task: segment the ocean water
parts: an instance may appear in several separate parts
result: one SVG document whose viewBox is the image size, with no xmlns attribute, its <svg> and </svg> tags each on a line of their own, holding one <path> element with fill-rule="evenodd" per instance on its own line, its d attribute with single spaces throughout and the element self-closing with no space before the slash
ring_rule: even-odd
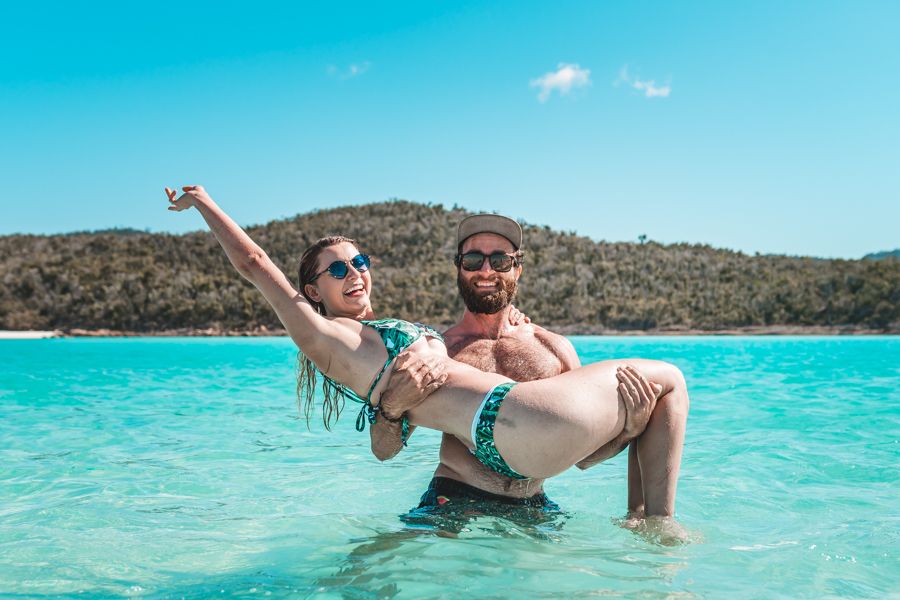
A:
<svg viewBox="0 0 900 600">
<path fill-rule="evenodd" d="M 417 503 L 436 465 L 439 434 L 418 430 L 399 458 L 382 465 L 368 454 L 368 435 L 355 432 L 352 412 L 330 433 L 315 421 L 309 431 L 296 410 L 293 373 L 295 351 L 288 339 L 68 339 L 0 341 L 0 597 L 276 598 L 571 597 L 709 598 L 898 598 L 900 569 L 900 339 L 892 337 L 640 338 L 572 338 L 584 362 L 632 355 L 672 361 L 685 372 L 692 401 L 678 497 L 678 518 L 693 540 L 683 546 L 664 546 L 620 527 L 626 498 L 624 454 L 585 473 L 574 469 L 546 483 L 546 491 L 565 511 L 549 523 L 528 524 L 497 517 L 474 517 L 457 536 L 427 527 L 410 528 L 398 517 Z"/>
</svg>

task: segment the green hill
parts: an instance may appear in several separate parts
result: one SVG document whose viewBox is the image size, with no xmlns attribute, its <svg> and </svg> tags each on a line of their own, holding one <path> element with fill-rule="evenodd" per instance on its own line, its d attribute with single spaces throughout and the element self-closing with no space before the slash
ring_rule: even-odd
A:
<svg viewBox="0 0 900 600">
<path fill-rule="evenodd" d="M 900 258 L 900 249 L 896 249 L 889 251 L 884 251 L 873 253 L 868 254 L 863 257 L 864 259 L 875 260 L 882 260 L 888 258 Z"/>
<path fill-rule="evenodd" d="M 526 266 L 517 304 L 538 323 L 572 330 L 686 328 L 709 330 L 753 326 L 851 326 L 900 330 L 900 260 L 832 260 L 779 256 L 755 256 L 698 245 L 669 245 L 596 242 L 573 234 L 527 225 L 525 231 Z M 279 327 L 278 320 L 255 289 L 237 275 L 209 232 L 177 235 L 114 231 L 47 236 L 17 235 L 0 237 L 0 329 L 107 329 L 148 332 L 187 328 L 239 330 Z M 339 233 L 359 239 L 361 249 L 373 255 L 374 302 L 377 313 L 444 325 L 453 322 L 463 310 L 456 289 L 453 264 L 455 226 L 466 212 L 401 201 L 324 210 L 249 228 L 250 234 L 296 282 L 297 257 L 310 242 L 324 234 Z"/>
</svg>

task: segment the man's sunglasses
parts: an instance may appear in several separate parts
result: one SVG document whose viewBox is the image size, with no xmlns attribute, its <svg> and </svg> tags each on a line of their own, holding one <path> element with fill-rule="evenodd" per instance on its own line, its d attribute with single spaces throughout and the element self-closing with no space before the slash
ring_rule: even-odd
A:
<svg viewBox="0 0 900 600">
<path fill-rule="evenodd" d="M 370 266 L 370 257 L 365 254 L 358 254 L 348 261 L 340 260 L 334 261 L 324 270 L 316 274 L 310 281 L 310 283 L 314 282 L 318 277 L 327 272 L 333 277 L 337 279 L 344 279 L 347 275 L 349 271 L 349 266 L 351 266 L 360 273 L 368 270 Z"/>
<path fill-rule="evenodd" d="M 492 269 L 497 272 L 509 272 L 514 266 L 517 267 L 523 262 L 523 257 L 519 254 L 512 255 L 500 252 L 487 255 L 481 252 L 475 251 L 455 256 L 455 265 L 466 271 L 477 271 L 481 269 L 485 259 L 488 259 Z"/>
</svg>

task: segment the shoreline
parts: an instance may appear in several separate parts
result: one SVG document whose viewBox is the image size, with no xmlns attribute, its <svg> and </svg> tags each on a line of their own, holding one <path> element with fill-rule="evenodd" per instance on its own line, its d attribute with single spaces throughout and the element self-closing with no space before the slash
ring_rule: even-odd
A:
<svg viewBox="0 0 900 600">
<path fill-rule="evenodd" d="M 649 337 L 654 336 L 674 337 L 685 336 L 851 336 L 900 335 L 900 330 L 876 330 L 854 326 L 799 326 L 785 325 L 740 327 L 709 330 L 686 328 L 654 329 L 648 330 L 620 330 L 597 327 L 588 327 L 572 325 L 547 328 L 565 336 Z M 177 329 L 148 332 L 126 331 L 103 329 L 92 330 L 75 328 L 65 330 L 41 331 L 22 331 L 0 330 L 0 340 L 25 340 L 59 338 L 106 338 L 129 337 L 288 337 L 285 330 L 262 327 L 250 330 L 223 330 L 214 328 L 194 329 Z M 450 325 L 442 325 L 439 329 L 446 329 Z"/>
<path fill-rule="evenodd" d="M 61 331 L 57 330 L 50 331 L 30 330 L 19 331 L 13 330 L 0 330 L 0 340 L 36 339 L 44 339 L 60 337 L 63 335 Z"/>
</svg>

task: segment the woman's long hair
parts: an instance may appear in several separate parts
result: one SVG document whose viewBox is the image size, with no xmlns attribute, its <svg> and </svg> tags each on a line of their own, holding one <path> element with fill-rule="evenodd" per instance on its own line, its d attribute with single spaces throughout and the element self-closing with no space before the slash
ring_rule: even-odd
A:
<svg viewBox="0 0 900 600">
<path fill-rule="evenodd" d="M 337 244 L 346 242 L 356 246 L 355 240 L 342 236 L 333 235 L 321 238 L 308 247 L 301 257 L 298 270 L 299 290 L 304 297 L 319 314 L 327 315 L 324 304 L 313 300 L 306 292 L 305 285 L 310 284 L 318 271 L 318 258 L 324 249 Z M 309 421 L 313 408 L 316 380 L 319 372 L 314 363 L 301 352 L 298 352 L 297 363 L 298 378 L 297 387 L 298 405 L 309 426 Z M 338 385 L 332 384 L 323 376 L 322 380 L 323 404 L 323 421 L 327 431 L 339 417 L 345 403 L 345 399 L 342 388 Z"/>
</svg>

